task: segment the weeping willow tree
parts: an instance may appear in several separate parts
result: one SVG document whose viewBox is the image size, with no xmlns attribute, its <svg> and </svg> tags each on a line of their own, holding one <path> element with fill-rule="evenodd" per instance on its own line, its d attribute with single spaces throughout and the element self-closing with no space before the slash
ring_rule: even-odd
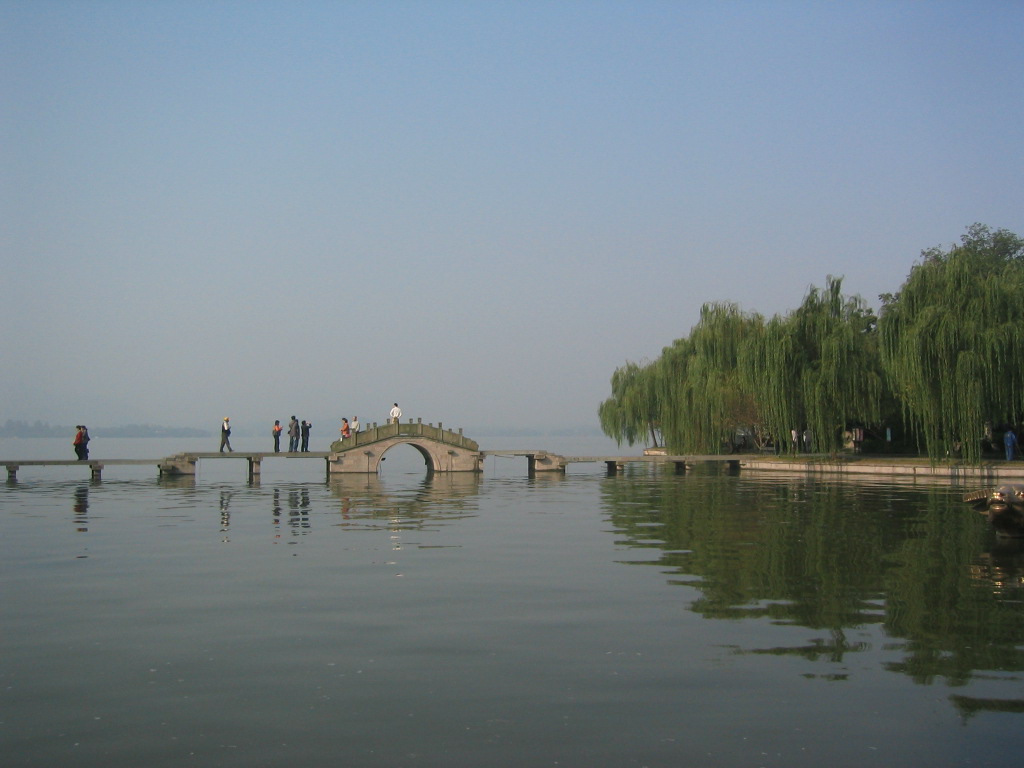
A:
<svg viewBox="0 0 1024 768">
<path fill-rule="evenodd" d="M 653 364 L 641 365 L 634 363 L 628 363 L 613 373 L 611 380 L 612 395 L 600 404 L 598 412 L 601 427 L 605 434 L 613 438 L 620 446 L 624 440 L 631 446 L 641 442 L 649 437 L 652 446 L 658 446 L 659 404 L 658 396 L 657 369 Z"/>
<path fill-rule="evenodd" d="M 842 279 L 828 276 L 825 289 L 811 288 L 800 307 L 785 317 L 775 316 L 759 335 L 751 336 L 744 347 L 741 363 L 746 388 L 752 392 L 759 405 L 763 426 L 782 443 L 791 445 L 787 437 L 792 429 L 809 430 L 814 451 L 832 451 L 840 447 L 842 429 L 853 425 L 878 423 L 883 390 L 883 377 L 880 365 L 875 315 L 860 297 L 845 297 L 842 293 Z"/>
<path fill-rule="evenodd" d="M 884 296 L 879 321 L 882 364 L 903 407 L 905 416 L 933 460 L 960 448 L 966 461 L 978 461 L 981 457 L 981 438 L 986 420 L 996 425 L 1017 423 L 1024 414 L 1024 240 L 1005 230 L 991 231 L 988 227 L 975 223 L 961 239 L 961 244 L 946 251 L 935 248 L 925 251 L 897 294 Z"/>
<path fill-rule="evenodd" d="M 700 320 L 687 338 L 678 340 L 665 349 L 657 362 L 662 431 L 666 448 L 672 453 L 715 453 L 732 440 L 738 427 L 756 424 L 759 420 L 756 400 L 742 377 L 738 366 L 742 347 L 751 336 L 761 333 L 764 319 L 759 315 L 742 313 L 733 303 L 713 303 L 702 306 Z"/>
</svg>

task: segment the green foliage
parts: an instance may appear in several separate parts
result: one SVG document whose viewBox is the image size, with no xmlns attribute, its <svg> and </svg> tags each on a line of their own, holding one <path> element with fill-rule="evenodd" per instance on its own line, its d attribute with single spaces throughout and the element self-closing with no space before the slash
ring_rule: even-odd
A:
<svg viewBox="0 0 1024 768">
<path fill-rule="evenodd" d="M 880 316 L 881 359 L 910 424 L 920 434 L 929 457 L 936 458 L 961 449 L 967 461 L 978 461 L 981 456 L 980 440 L 985 423 L 1017 423 L 1024 412 L 1024 240 L 1004 230 L 993 231 L 977 223 L 963 236 L 961 245 L 947 251 L 927 249 L 896 296 L 885 296 Z"/>
<path fill-rule="evenodd" d="M 789 430 L 809 428 L 816 451 L 832 451 L 840 447 L 842 430 L 854 426 L 881 427 L 901 411 L 933 460 L 959 449 L 966 460 L 979 461 L 984 424 L 1018 423 L 1024 416 L 1024 240 L 1009 232 L 973 225 L 956 248 L 926 250 L 897 294 L 884 294 L 878 318 L 862 299 L 842 295 L 842 278 L 828 277 L 824 288 L 811 288 L 798 310 L 765 322 L 761 315 L 744 313 L 733 303 L 706 304 L 688 337 L 675 340 L 654 363 L 621 367 L 612 377 L 612 396 L 598 408 L 602 427 L 608 435 L 632 445 L 650 435 L 655 445 L 659 428 L 667 448 L 674 453 L 714 453 L 735 436 L 738 427 L 774 437 L 780 446 L 790 446 Z"/>
<path fill-rule="evenodd" d="M 879 418 L 883 379 L 878 359 L 876 317 L 859 297 L 846 298 L 841 293 L 842 279 L 829 276 L 825 289 L 812 288 L 799 309 L 787 316 L 773 318 L 760 338 L 752 339 L 743 361 L 743 369 L 761 407 L 764 428 L 783 438 L 793 429 L 809 428 L 815 450 L 830 451 L 839 448 L 842 430 L 853 423 L 873 423 Z"/>
<path fill-rule="evenodd" d="M 739 362 L 742 349 L 750 337 L 760 333 L 763 326 L 761 315 L 742 313 L 734 303 L 706 304 L 702 309 L 700 321 L 692 330 L 689 338 L 678 340 L 664 350 L 657 364 L 661 373 L 659 377 L 662 430 L 666 447 L 673 453 L 715 453 L 735 435 L 737 427 L 748 425 L 755 419 L 756 404 L 740 373 Z"/>
<path fill-rule="evenodd" d="M 653 445 L 657 445 L 658 405 L 656 371 L 652 365 L 642 366 L 632 362 L 615 371 L 611 379 L 612 395 L 600 405 L 598 413 L 602 430 L 620 444 L 625 441 L 631 446 L 640 442 L 649 435 Z"/>
</svg>

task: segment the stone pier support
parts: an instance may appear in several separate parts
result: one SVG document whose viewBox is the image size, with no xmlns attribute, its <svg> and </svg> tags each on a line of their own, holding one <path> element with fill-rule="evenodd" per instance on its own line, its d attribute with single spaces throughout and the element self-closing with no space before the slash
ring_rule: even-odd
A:
<svg viewBox="0 0 1024 768">
<path fill-rule="evenodd" d="M 555 454 L 543 453 L 538 453 L 527 456 L 528 462 L 528 473 L 532 475 L 538 472 L 564 472 L 566 467 L 566 462 L 564 457 Z"/>
<path fill-rule="evenodd" d="M 180 454 L 164 459 L 158 464 L 158 468 L 161 475 L 196 475 L 197 469 L 197 461 L 196 457 L 185 454 Z"/>
</svg>

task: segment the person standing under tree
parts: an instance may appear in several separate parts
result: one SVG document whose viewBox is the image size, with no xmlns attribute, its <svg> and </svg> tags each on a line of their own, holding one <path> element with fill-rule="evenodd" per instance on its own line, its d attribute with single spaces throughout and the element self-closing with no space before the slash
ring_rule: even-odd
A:
<svg viewBox="0 0 1024 768">
<path fill-rule="evenodd" d="M 1012 427 L 1008 427 L 1004 435 L 1004 442 L 1006 457 L 1006 461 L 1011 461 L 1015 458 L 1015 454 L 1018 441 L 1016 434 Z"/>
</svg>

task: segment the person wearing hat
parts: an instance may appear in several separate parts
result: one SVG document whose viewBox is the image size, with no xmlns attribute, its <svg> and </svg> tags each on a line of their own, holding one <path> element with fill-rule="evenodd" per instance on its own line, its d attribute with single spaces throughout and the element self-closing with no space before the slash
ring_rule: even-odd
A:
<svg viewBox="0 0 1024 768">
<path fill-rule="evenodd" d="M 221 435 L 220 452 L 224 452 L 225 446 L 229 452 L 233 452 L 229 439 L 231 431 L 230 426 L 230 421 L 229 417 L 224 417 L 221 430 Z"/>
</svg>

